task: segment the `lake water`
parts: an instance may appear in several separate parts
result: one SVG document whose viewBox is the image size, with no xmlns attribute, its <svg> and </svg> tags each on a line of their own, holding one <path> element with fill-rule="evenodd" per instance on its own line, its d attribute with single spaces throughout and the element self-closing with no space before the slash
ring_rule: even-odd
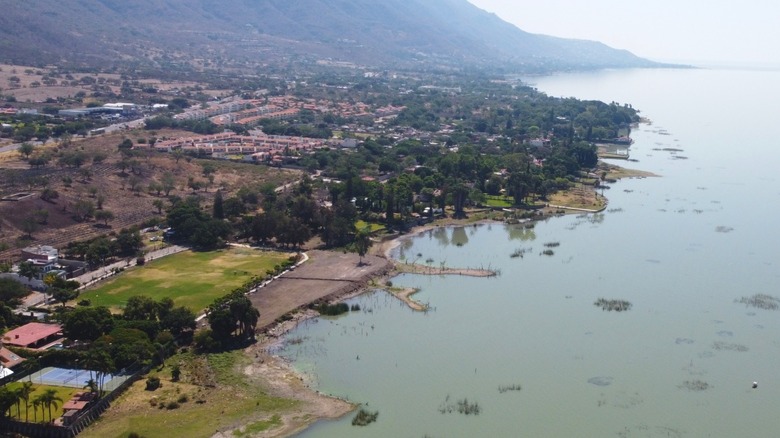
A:
<svg viewBox="0 0 780 438">
<path fill-rule="evenodd" d="M 528 80 L 549 95 L 630 103 L 653 123 L 633 130 L 632 162 L 617 163 L 654 172 L 662 177 L 619 181 L 605 192 L 610 201 L 608 210 L 600 214 L 554 218 L 540 223 L 532 230 L 498 224 L 433 230 L 407 242 L 394 254 L 399 258 L 455 267 L 482 267 L 501 270 L 498 278 L 399 276 L 392 283 L 422 289 L 415 298 L 432 306 L 430 313 L 414 312 L 384 292 L 370 293 L 350 301 L 363 309 L 343 317 L 310 321 L 286 336 L 291 342 L 282 352 L 319 390 L 365 404 L 368 410 L 380 412 L 377 422 L 365 427 L 351 426 L 351 417 L 317 424 L 300 436 L 333 437 L 518 437 L 771 437 L 780 431 L 780 369 L 780 312 L 746 306 L 734 301 L 757 294 L 780 296 L 778 209 L 780 202 L 780 146 L 772 130 L 780 111 L 780 72 L 725 70 L 632 70 L 533 78 Z M 593 305 L 598 298 L 629 300 L 633 306 L 628 312 L 606 312 Z M 457 401 L 478 402 L 479 416 L 457 413 Z M 554 255 L 541 255 L 549 242 Z M 523 257 L 509 257 L 515 250 L 525 250 Z"/>
</svg>

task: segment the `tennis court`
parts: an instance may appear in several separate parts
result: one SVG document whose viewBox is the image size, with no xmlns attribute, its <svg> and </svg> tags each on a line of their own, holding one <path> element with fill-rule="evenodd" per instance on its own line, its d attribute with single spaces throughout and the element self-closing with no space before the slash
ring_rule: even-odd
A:
<svg viewBox="0 0 780 438">
<path fill-rule="evenodd" d="M 82 388 L 86 386 L 87 382 L 91 379 L 97 380 L 97 373 L 94 371 L 75 369 L 69 369 L 53 367 L 46 367 L 32 374 L 29 379 L 34 383 L 42 385 Z M 103 388 L 107 391 L 111 391 L 130 376 L 108 374 L 105 376 Z"/>
</svg>

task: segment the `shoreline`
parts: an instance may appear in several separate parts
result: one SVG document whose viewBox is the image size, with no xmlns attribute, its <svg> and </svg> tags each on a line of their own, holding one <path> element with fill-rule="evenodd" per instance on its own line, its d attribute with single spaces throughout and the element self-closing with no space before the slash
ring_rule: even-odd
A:
<svg viewBox="0 0 780 438">
<path fill-rule="evenodd" d="M 295 312 L 290 320 L 268 326 L 261 333 L 258 343 L 244 350 L 250 358 L 254 354 L 253 362 L 244 369 L 247 374 L 261 381 L 271 394 L 302 402 L 302 407 L 282 414 L 282 425 L 254 436 L 269 437 L 287 437 L 299 433 L 321 420 L 336 420 L 354 412 L 361 404 L 325 394 L 311 387 L 307 376 L 294 368 L 293 364 L 276 354 L 277 350 L 283 347 L 282 337 L 302 323 L 320 315 L 315 311 L 308 309 Z M 364 294 L 373 288 L 382 289 L 403 302 L 414 311 L 426 312 L 430 307 L 411 297 L 420 290 L 413 288 L 395 288 L 387 285 L 391 278 L 406 273 L 421 275 L 462 275 L 478 277 L 492 277 L 501 273 L 485 269 L 437 267 L 412 263 L 403 263 L 391 257 L 392 252 L 405 241 L 416 237 L 426 232 L 443 227 L 472 226 L 507 222 L 488 219 L 471 222 L 460 220 L 447 219 L 440 222 L 416 226 L 406 233 L 393 236 L 375 243 L 368 252 L 387 260 L 392 266 L 390 270 L 363 281 L 361 285 L 347 292 L 329 297 L 330 302 L 340 302 Z M 656 176 L 650 173 L 625 169 L 612 165 L 608 165 L 618 179 L 637 177 L 641 178 Z M 562 215 L 561 207 L 540 209 L 540 214 L 528 221 L 535 222 Z M 235 429 L 219 432 L 213 437 L 226 438 L 245 426 L 241 426 Z M 567 214 L 583 213 L 577 209 L 566 209 Z M 618 169 L 626 173 L 617 174 Z"/>
</svg>

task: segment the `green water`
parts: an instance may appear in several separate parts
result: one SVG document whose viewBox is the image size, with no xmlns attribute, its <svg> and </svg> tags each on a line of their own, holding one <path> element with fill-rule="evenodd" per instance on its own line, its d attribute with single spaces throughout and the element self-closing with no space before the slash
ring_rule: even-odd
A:
<svg viewBox="0 0 780 438">
<path fill-rule="evenodd" d="M 758 293 L 780 296 L 776 221 L 780 189 L 776 176 L 780 155 L 771 127 L 780 107 L 778 72 L 641 70 L 534 78 L 536 87 L 551 94 L 631 103 L 654 122 L 634 130 L 629 167 L 652 171 L 663 177 L 620 181 L 605 193 L 611 204 L 603 214 L 554 218 L 538 224 L 531 230 L 498 224 L 434 230 L 408 240 L 396 251 L 395 258 L 459 267 L 480 267 L 500 270 L 498 278 L 399 276 L 392 283 L 422 289 L 414 298 L 432 305 L 429 313 L 414 312 L 383 291 L 351 299 L 363 309 L 340 318 L 309 321 L 286 336 L 303 342 L 289 343 L 282 352 L 319 390 L 365 404 L 367 409 L 379 411 L 378 422 L 365 427 L 350 426 L 351 416 L 339 421 L 318 423 L 300 436 L 333 437 L 489 437 L 772 437 L 780 428 L 775 408 L 780 405 L 780 312 L 747 307 L 734 301 Z M 601 298 L 629 300 L 633 306 L 629 312 L 605 312 L 592 304 Z M 462 398 L 480 405 L 479 416 L 446 412 Z M 550 242 L 558 243 L 552 256 L 540 255 Z M 509 256 L 518 249 L 526 250 L 522 259 Z M 520 390 L 500 392 L 499 387 L 520 386 Z"/>
</svg>

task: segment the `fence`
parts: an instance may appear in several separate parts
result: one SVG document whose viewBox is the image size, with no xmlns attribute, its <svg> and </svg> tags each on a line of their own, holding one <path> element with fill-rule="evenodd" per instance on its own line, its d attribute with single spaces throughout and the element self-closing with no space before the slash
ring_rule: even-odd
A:
<svg viewBox="0 0 780 438">
<path fill-rule="evenodd" d="M 0 419 L 0 429 L 7 432 L 16 433 L 33 438 L 73 438 L 81 432 L 104 412 L 109 408 L 112 402 L 136 381 L 150 370 L 151 366 L 146 366 L 137 371 L 115 389 L 96 402 L 94 405 L 80 414 L 78 419 L 67 426 L 60 426 L 49 423 L 30 423 L 8 419 Z"/>
</svg>

